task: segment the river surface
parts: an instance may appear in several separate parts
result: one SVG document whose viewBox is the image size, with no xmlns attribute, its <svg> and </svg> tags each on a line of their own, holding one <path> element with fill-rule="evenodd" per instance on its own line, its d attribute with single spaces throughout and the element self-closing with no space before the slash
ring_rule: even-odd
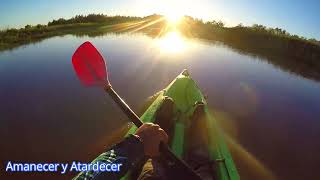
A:
<svg viewBox="0 0 320 180">
<path fill-rule="evenodd" d="M 210 107 L 226 133 L 229 144 L 242 179 L 319 179 L 318 171 L 320 163 L 320 83 L 283 70 L 262 58 L 242 54 L 222 44 L 193 39 L 186 39 L 173 32 L 162 38 L 152 38 L 143 34 L 112 34 L 96 37 L 82 37 L 70 36 L 56 37 L 0 53 L 0 122 L 1 172 L 8 161 L 23 162 L 56 162 L 89 161 L 105 149 L 112 135 L 128 124 L 126 118 L 112 101 L 101 89 L 83 87 L 77 78 L 71 63 L 71 57 L 75 49 L 85 41 L 90 40 L 106 58 L 111 81 L 114 88 L 134 110 L 138 111 L 147 97 L 162 89 L 184 69 L 188 69 L 191 75 L 198 83 L 202 90 L 208 97 Z M 50 173 L 32 175 L 19 173 L 10 178 L 61 178 L 70 178 L 72 174 L 58 176 Z"/>
</svg>

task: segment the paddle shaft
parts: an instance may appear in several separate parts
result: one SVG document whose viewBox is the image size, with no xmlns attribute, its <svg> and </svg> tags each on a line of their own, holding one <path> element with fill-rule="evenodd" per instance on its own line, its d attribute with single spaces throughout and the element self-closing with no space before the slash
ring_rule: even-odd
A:
<svg viewBox="0 0 320 180">
<path fill-rule="evenodd" d="M 201 177 L 194 171 L 183 161 L 177 157 L 176 156 L 170 149 L 166 144 L 161 143 L 160 146 L 160 151 L 162 156 L 168 161 L 168 165 L 171 166 L 175 165 L 179 167 L 183 173 L 192 179 L 197 180 L 201 180 Z M 144 124 L 143 123 L 140 119 L 131 109 L 122 99 L 113 89 L 111 85 L 105 85 L 104 89 L 111 97 L 132 122 L 138 127 L 142 126 Z"/>
</svg>

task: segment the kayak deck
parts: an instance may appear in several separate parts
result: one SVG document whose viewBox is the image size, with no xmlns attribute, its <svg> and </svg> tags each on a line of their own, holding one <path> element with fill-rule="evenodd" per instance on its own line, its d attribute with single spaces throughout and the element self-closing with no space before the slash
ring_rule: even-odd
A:
<svg viewBox="0 0 320 180">
<path fill-rule="evenodd" d="M 190 118 L 196 106 L 194 105 L 198 102 L 203 102 L 205 105 L 205 110 L 206 122 L 208 130 L 209 147 L 209 152 L 210 160 L 214 160 L 216 163 L 216 178 L 220 180 L 235 180 L 240 179 L 231 155 L 225 142 L 224 143 L 223 133 L 216 121 L 209 112 L 206 100 L 204 96 L 193 79 L 189 75 L 187 70 L 184 70 L 181 74 L 176 77 L 164 90 L 160 91 L 156 98 L 141 117 L 142 122 L 155 122 L 155 113 L 161 105 L 165 96 L 171 97 L 175 104 L 175 115 L 173 121 L 175 122 L 175 126 L 171 146 L 172 151 L 179 157 L 182 158 L 184 153 L 185 135 L 185 130 L 190 124 Z M 130 128 L 127 134 L 131 134 L 135 132 L 137 128 L 134 126 Z M 121 179 L 128 179 L 126 177 Z"/>
</svg>

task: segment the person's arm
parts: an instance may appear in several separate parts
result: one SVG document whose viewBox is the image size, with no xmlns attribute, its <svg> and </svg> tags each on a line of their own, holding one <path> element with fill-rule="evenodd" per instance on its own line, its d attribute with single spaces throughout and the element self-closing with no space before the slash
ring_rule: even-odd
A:
<svg viewBox="0 0 320 180">
<path fill-rule="evenodd" d="M 125 138 L 125 139 L 97 157 L 92 163 L 93 164 L 98 162 L 101 163 L 112 164 L 110 163 L 121 164 L 119 172 L 106 172 L 92 171 L 82 172 L 75 177 L 74 179 L 99 179 L 103 177 L 107 178 L 108 179 L 119 179 L 133 166 L 140 160 L 144 157 L 144 150 L 143 145 L 139 138 L 133 135 L 131 135 Z"/>
<path fill-rule="evenodd" d="M 154 157 L 159 155 L 159 145 L 161 141 L 167 143 L 168 137 L 166 133 L 157 125 L 149 123 L 143 125 L 136 131 L 135 135 L 130 135 L 122 141 L 114 146 L 110 149 L 103 153 L 94 160 L 92 164 L 99 162 L 109 164 L 111 163 L 122 164 L 119 172 L 106 172 L 92 171 L 82 172 L 73 179 L 119 179 L 126 174 L 128 170 L 145 157 L 145 156 Z"/>
</svg>

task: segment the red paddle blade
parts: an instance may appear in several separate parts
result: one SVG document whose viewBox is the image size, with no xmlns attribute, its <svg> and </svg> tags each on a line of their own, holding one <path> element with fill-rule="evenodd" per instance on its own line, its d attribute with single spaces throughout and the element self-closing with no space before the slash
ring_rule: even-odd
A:
<svg viewBox="0 0 320 180">
<path fill-rule="evenodd" d="M 78 77 L 82 83 L 86 86 L 101 86 L 109 83 L 107 75 L 106 65 L 104 60 L 100 53 L 98 51 L 91 43 L 87 41 L 78 47 L 78 48 L 75 52 L 72 57 L 72 63 Z"/>
</svg>

